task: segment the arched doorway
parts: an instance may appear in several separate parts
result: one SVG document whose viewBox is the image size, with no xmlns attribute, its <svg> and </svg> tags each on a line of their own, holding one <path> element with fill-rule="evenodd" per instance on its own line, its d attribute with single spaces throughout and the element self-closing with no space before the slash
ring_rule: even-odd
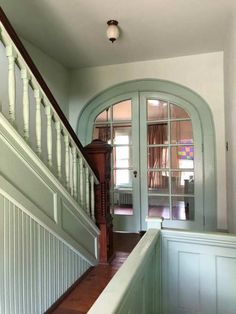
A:
<svg viewBox="0 0 236 314">
<path fill-rule="evenodd" d="M 162 216 L 164 220 L 163 227 L 197 230 L 215 230 L 216 220 L 215 194 L 210 198 L 205 196 L 208 190 L 215 191 L 214 158 L 214 144 L 213 127 L 210 112 L 207 105 L 198 95 L 183 87 L 170 82 L 150 80 L 130 82 L 109 89 L 92 101 L 85 109 L 80 118 L 80 122 L 88 118 L 85 136 L 87 144 L 94 138 L 99 138 L 105 140 L 113 146 L 111 197 L 111 210 L 114 216 L 114 222 L 115 230 L 131 231 L 146 230 L 145 220 L 146 216 Z M 210 177 L 204 175 L 212 168 Z"/>
</svg>

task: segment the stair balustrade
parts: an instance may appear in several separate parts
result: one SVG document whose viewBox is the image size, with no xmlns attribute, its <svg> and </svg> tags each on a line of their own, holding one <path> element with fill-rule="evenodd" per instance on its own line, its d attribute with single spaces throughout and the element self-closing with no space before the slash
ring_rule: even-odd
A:
<svg viewBox="0 0 236 314">
<path fill-rule="evenodd" d="M 2 257 L 0 265 L 0 313 L 13 314 L 21 313 L 28 314 L 39 314 L 44 313 L 92 266 L 97 264 L 99 260 L 99 230 L 95 224 L 95 185 L 99 183 L 97 174 L 84 149 L 49 89 L 4 13 L 0 6 L 0 253 Z"/>
<path fill-rule="evenodd" d="M 10 24 L 1 8 L 0 9 L 0 43 L 4 48 L 7 60 L 8 73 L 6 79 L 8 82 L 8 97 L 7 104 L 1 104 L 8 107 L 5 111 L 4 115 L 40 158 L 55 175 L 71 195 L 95 222 L 94 203 L 94 185 L 99 183 L 97 177 L 96 172 L 88 159 L 84 150 L 76 135 L 72 129 L 39 72 Z M 16 101 L 17 85 L 21 85 L 22 100 L 20 103 Z M 21 82 L 17 82 L 16 73 L 20 71 L 20 76 Z"/>
</svg>

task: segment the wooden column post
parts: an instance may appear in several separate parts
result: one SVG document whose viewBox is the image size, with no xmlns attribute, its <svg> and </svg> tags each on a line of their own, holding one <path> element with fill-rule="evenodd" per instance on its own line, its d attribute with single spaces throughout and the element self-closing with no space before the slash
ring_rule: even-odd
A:
<svg viewBox="0 0 236 314">
<path fill-rule="evenodd" d="M 110 162 L 112 147 L 106 143 L 100 140 L 94 140 L 93 142 L 85 147 L 86 152 L 96 168 L 98 173 L 100 183 L 95 186 L 95 215 L 96 223 L 99 228 L 101 232 L 100 237 L 100 263 L 109 263 L 113 256 L 113 232 L 112 217 L 110 213 L 110 176 L 111 178 Z"/>
</svg>

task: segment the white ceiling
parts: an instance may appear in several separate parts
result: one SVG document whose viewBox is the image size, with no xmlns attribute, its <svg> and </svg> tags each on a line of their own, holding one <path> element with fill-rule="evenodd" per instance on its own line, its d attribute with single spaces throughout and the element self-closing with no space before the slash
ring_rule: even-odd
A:
<svg viewBox="0 0 236 314">
<path fill-rule="evenodd" d="M 236 5 L 236 0 L 0 0 L 1 5 L 19 35 L 23 37 L 69 68 L 74 68 L 122 63 L 186 55 L 223 50 L 223 45 L 225 33 L 225 27 L 229 13 L 235 11 Z M 106 39 L 106 22 L 110 19 L 117 19 L 120 25 L 121 35 L 118 41 L 113 44 Z"/>
</svg>

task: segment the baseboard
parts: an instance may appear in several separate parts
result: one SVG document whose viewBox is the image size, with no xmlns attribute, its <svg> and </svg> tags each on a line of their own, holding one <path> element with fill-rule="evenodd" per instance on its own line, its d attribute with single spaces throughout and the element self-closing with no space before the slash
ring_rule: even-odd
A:
<svg viewBox="0 0 236 314">
<path fill-rule="evenodd" d="M 59 305 L 59 304 L 63 302 L 64 300 L 72 291 L 88 274 L 94 267 L 90 267 L 81 277 L 77 279 L 71 287 L 70 286 L 62 296 L 61 294 L 61 297 L 51 305 L 51 307 L 43 314 L 49 314 L 56 309 Z"/>
</svg>

